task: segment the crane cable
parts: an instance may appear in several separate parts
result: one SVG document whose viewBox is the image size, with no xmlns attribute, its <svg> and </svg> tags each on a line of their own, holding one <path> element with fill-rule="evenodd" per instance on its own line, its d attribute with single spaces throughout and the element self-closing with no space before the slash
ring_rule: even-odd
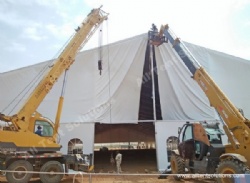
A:
<svg viewBox="0 0 250 183">
<path fill-rule="evenodd" d="M 24 87 L 22 91 L 18 93 L 16 97 L 15 96 L 13 100 L 11 100 L 11 102 L 1 111 L 4 112 L 18 99 L 18 97 L 22 95 L 22 96 L 16 103 L 12 108 L 8 114 L 9 116 L 12 111 L 13 113 L 13 111 L 21 101 L 27 94 L 31 89 L 32 87 L 33 89 L 34 83 L 36 83 L 41 76 L 45 71 L 44 67 L 28 84 Z"/>
<path fill-rule="evenodd" d="M 99 50 L 98 61 L 98 68 L 100 76 L 102 73 L 103 68 L 102 67 L 102 43 L 103 35 L 102 37 L 103 29 L 102 31 L 103 27 L 103 26 L 101 23 L 99 31 L 99 45 L 98 52 Z"/>
<path fill-rule="evenodd" d="M 103 30 L 103 24 L 101 24 L 99 34 L 99 45 L 98 49 L 99 53 L 98 58 L 98 69 L 101 76 L 102 73 L 103 67 L 102 63 L 103 65 L 103 48 L 102 43 L 103 37 L 103 33 L 102 28 Z M 106 21 L 107 27 L 107 58 L 108 74 L 108 95 L 110 100 L 111 96 L 111 87 L 110 85 L 111 81 L 110 83 L 111 78 L 110 71 L 110 67 L 109 50 L 109 40 L 108 25 L 108 21 Z M 110 111 L 110 124 L 111 122 L 111 108 L 112 100 L 109 101 Z"/>
<path fill-rule="evenodd" d="M 107 71 L 108 77 L 108 94 L 109 100 L 108 98 L 109 113 L 109 117 L 110 135 L 110 142 L 112 138 L 112 129 L 111 131 L 112 125 L 112 107 L 111 90 L 111 85 L 110 79 L 111 81 L 110 68 L 109 50 L 109 42 L 108 21 L 106 21 L 107 33 L 106 37 L 107 37 L 107 67 L 108 73 Z M 98 60 L 98 68 L 100 76 L 102 74 L 103 66 L 103 48 L 102 44 L 103 38 L 103 23 L 100 27 L 99 36 L 99 44 L 98 53 L 99 51 Z M 110 146 L 112 149 L 112 142 Z M 111 153 L 111 157 L 112 159 L 112 155 Z"/>
<path fill-rule="evenodd" d="M 108 21 L 106 22 L 107 26 L 107 55 L 108 71 L 108 77 L 109 83 L 108 83 L 109 85 L 108 90 L 109 88 L 108 94 L 109 92 L 109 118 L 110 128 L 111 130 L 112 128 L 112 104 L 113 100 L 111 98 L 111 78 L 110 67 L 109 48 L 110 48 L 109 45 L 109 36 Z M 112 132 L 110 129 L 110 141 L 112 140 Z M 111 159 L 113 158 L 113 154 L 111 152 Z M 112 148 L 112 141 L 110 147 Z"/>
<path fill-rule="evenodd" d="M 107 56 L 108 70 L 108 74 L 109 86 L 108 90 L 109 88 L 109 100 L 111 97 L 111 84 L 110 86 L 111 82 L 110 68 L 110 64 L 109 51 L 109 47 L 110 49 L 109 44 L 109 37 L 108 26 L 109 28 L 108 23 L 108 21 L 106 22 L 107 26 Z M 112 114 L 111 116 L 112 112 L 111 108 L 112 102 L 112 101 L 111 99 L 109 103 L 110 109 L 110 125 L 112 122 Z"/>
</svg>

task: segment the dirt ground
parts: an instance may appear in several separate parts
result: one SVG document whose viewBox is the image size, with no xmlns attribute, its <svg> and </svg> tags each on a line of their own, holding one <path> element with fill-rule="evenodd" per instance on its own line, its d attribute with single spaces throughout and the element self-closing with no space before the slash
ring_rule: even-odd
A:
<svg viewBox="0 0 250 183">
<path fill-rule="evenodd" d="M 62 183 L 185 183 L 183 182 L 192 183 L 214 183 L 214 181 L 202 180 L 203 179 L 196 180 L 192 179 L 188 179 L 177 181 L 175 181 L 173 177 L 171 175 L 167 176 L 159 174 L 156 169 L 156 166 L 153 162 L 152 164 L 148 163 L 144 163 L 137 164 L 138 162 L 132 162 L 128 163 L 125 163 L 122 167 L 122 171 L 124 171 L 120 174 L 115 173 L 115 166 L 113 166 L 109 164 L 106 165 L 102 164 L 97 165 L 94 173 L 71 174 L 67 176 L 65 176 L 61 182 Z M 6 179 L 4 177 L 0 177 L 0 182 L 3 183 L 7 183 Z M 33 179 L 30 183 L 40 183 L 42 182 L 37 179 Z"/>
<path fill-rule="evenodd" d="M 107 176 L 99 175 L 91 175 L 91 177 L 87 176 L 83 176 L 83 178 L 78 177 L 76 181 L 75 182 L 79 183 L 83 182 L 94 183 L 185 183 L 183 182 L 190 183 L 214 183 L 214 181 L 202 180 L 194 180 L 188 179 L 190 180 L 185 180 L 175 181 L 173 177 L 169 176 L 165 179 L 158 179 L 159 176 L 155 175 L 150 175 L 146 174 L 144 175 L 111 175 Z M 73 177 L 68 177 L 63 180 L 62 183 L 72 183 L 73 181 Z"/>
<path fill-rule="evenodd" d="M 73 176 L 75 175 L 65 176 L 65 178 L 60 182 L 63 183 L 113 183 L 185 183 L 214 183 L 214 181 L 205 180 L 199 179 L 201 180 L 184 179 L 186 180 L 175 181 L 173 177 L 169 176 L 168 177 L 160 180 L 158 175 L 150 174 L 144 174 L 139 175 L 135 174 L 136 175 L 119 174 L 121 175 L 113 174 L 111 173 L 110 175 L 104 174 L 106 175 L 100 174 L 84 174 L 83 176 L 79 175 Z M 0 177 L 0 182 L 3 183 L 7 183 L 7 182 L 4 177 Z M 35 180 L 30 181 L 30 183 L 42 183 L 38 180 L 34 179 Z"/>
<path fill-rule="evenodd" d="M 136 155 L 132 152 L 127 152 L 123 152 L 122 173 L 120 174 L 116 174 L 116 166 L 110 163 L 110 153 L 99 153 L 95 154 L 95 167 L 93 173 L 82 173 L 82 175 L 78 174 L 71 174 L 64 177 L 61 183 L 121 183 L 179 183 L 185 183 L 183 182 L 192 183 L 212 183 L 215 181 L 201 180 L 203 179 L 196 180 L 192 179 L 187 179 L 179 181 L 175 181 L 171 175 L 167 176 L 161 176 L 157 169 L 156 156 L 154 151 L 150 152 L 136 152 Z M 4 177 L 0 177 L 0 183 L 8 183 Z M 29 183 L 42 183 L 38 179 L 34 179 Z"/>
<path fill-rule="evenodd" d="M 142 163 L 138 164 L 138 160 L 134 162 L 124 163 L 122 167 L 122 174 L 116 174 L 115 167 L 110 164 L 96 164 L 94 173 L 71 174 L 64 177 L 61 183 L 185 183 L 183 182 L 190 183 L 214 183 L 214 181 L 203 180 L 201 179 L 197 180 L 191 179 L 187 179 L 179 181 L 175 181 L 171 175 L 167 176 L 160 175 L 157 169 L 155 163 Z M 0 183 L 8 183 L 4 177 L 0 177 Z M 42 183 L 38 179 L 34 179 L 29 183 Z"/>
</svg>

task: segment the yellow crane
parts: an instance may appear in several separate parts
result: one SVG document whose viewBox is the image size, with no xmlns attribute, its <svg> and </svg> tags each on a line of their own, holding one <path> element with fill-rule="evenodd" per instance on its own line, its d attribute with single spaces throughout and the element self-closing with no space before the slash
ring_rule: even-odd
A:
<svg viewBox="0 0 250 183">
<path fill-rule="evenodd" d="M 218 112 L 222 122 L 224 130 L 228 138 L 229 143 L 223 146 L 221 137 L 223 134 L 219 128 L 218 124 L 209 124 L 205 122 L 195 123 L 188 123 L 179 129 L 178 148 L 172 152 L 171 159 L 171 169 L 173 174 L 182 174 L 186 173 L 185 169 L 188 169 L 188 173 L 211 174 L 215 174 L 219 175 L 226 174 L 249 174 L 250 160 L 250 155 L 249 151 L 250 147 L 250 121 L 244 117 L 242 112 L 237 108 L 234 105 L 213 80 L 205 70 L 191 54 L 179 38 L 177 38 L 167 25 L 161 27 L 159 32 L 154 26 L 150 32 L 149 30 L 149 40 L 152 45 L 159 46 L 165 42 L 167 42 L 172 45 L 172 49 L 176 52 L 180 59 L 185 65 L 191 73 L 193 79 L 197 82 L 208 98 L 212 107 Z M 221 178 L 224 176 L 218 176 L 217 182 L 233 182 L 233 178 Z M 179 179 L 176 175 L 175 179 Z"/>
<path fill-rule="evenodd" d="M 63 172 L 68 170 L 68 168 L 77 167 L 86 159 L 84 155 L 78 156 L 64 155 L 57 152 L 61 149 L 61 145 L 57 143 L 58 130 L 63 103 L 63 95 L 59 98 L 58 108 L 56 116 L 55 123 L 44 117 L 37 111 L 37 109 L 56 82 L 61 75 L 70 68 L 70 66 L 74 63 L 76 55 L 80 49 L 84 46 L 103 21 L 107 19 L 108 15 L 100 7 L 91 11 L 76 30 L 76 32 L 59 56 L 54 62 L 49 71 L 38 84 L 27 100 L 16 114 L 9 116 L 4 114 L 0 114 L 0 120 L 9 124 L 0 131 L 0 170 L 5 171 L 8 182 L 13 183 L 24 183 L 29 181 L 32 176 L 32 171 L 49 172 L 54 172 L 54 174 L 40 174 L 40 178 L 43 183 L 52 182 L 60 182 L 63 176 Z M 41 134 L 39 131 L 35 134 L 35 128 L 42 128 L 46 134 Z M 91 169 L 91 160 L 83 163 L 87 164 Z M 63 165 L 65 165 L 66 170 L 63 169 Z M 18 173 L 15 171 L 21 171 Z"/>
</svg>

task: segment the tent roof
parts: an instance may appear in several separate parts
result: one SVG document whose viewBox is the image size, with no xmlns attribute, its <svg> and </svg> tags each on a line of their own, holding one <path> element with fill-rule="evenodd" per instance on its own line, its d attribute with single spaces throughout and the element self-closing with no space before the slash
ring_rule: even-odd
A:
<svg viewBox="0 0 250 183">
<path fill-rule="evenodd" d="M 152 79 L 150 73 L 150 61 L 147 49 L 147 34 L 142 34 L 137 36 L 104 46 L 102 50 L 103 71 L 101 76 L 97 68 L 98 54 L 98 48 L 84 51 L 78 54 L 75 62 L 70 68 L 67 83 L 64 106 L 61 121 L 65 123 L 70 122 L 91 122 L 114 123 L 134 123 L 140 120 L 153 120 Z M 174 52 L 170 45 L 166 43 L 158 47 L 155 47 L 155 58 L 153 63 L 156 69 L 154 72 L 156 91 L 156 98 L 157 120 L 211 120 L 217 118 L 205 95 L 193 79 L 191 79 L 190 74 Z M 247 117 L 250 117 L 250 106 L 247 102 L 250 98 L 247 92 L 250 91 L 250 85 L 245 78 L 250 78 L 250 61 L 188 43 L 184 43 L 201 64 L 208 72 L 219 86 L 228 96 L 236 106 L 243 109 Z M 4 73 L 0 73 L 1 96 L 0 101 L 0 111 L 13 114 L 20 108 L 20 104 L 12 111 L 13 104 L 8 110 L 3 111 L 14 98 L 16 102 L 24 103 L 26 98 L 18 94 L 22 91 L 28 93 L 34 88 L 35 84 L 26 87 L 44 67 L 47 71 L 50 61 L 45 62 Z M 61 92 L 63 80 L 60 78 L 51 91 L 39 107 L 38 111 L 48 117 L 54 120 L 56 112 L 58 99 Z"/>
</svg>

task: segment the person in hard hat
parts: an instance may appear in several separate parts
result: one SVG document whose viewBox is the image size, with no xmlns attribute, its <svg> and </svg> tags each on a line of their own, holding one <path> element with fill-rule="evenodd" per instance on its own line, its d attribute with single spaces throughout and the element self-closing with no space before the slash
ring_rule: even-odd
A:
<svg viewBox="0 0 250 183">
<path fill-rule="evenodd" d="M 118 151 L 116 153 L 116 157 L 115 157 L 117 169 L 117 173 L 121 173 L 122 172 L 121 169 L 122 158 L 122 154 Z"/>
<path fill-rule="evenodd" d="M 42 136 L 42 127 L 39 125 L 37 128 L 36 132 L 34 133 L 40 136 Z"/>
</svg>

